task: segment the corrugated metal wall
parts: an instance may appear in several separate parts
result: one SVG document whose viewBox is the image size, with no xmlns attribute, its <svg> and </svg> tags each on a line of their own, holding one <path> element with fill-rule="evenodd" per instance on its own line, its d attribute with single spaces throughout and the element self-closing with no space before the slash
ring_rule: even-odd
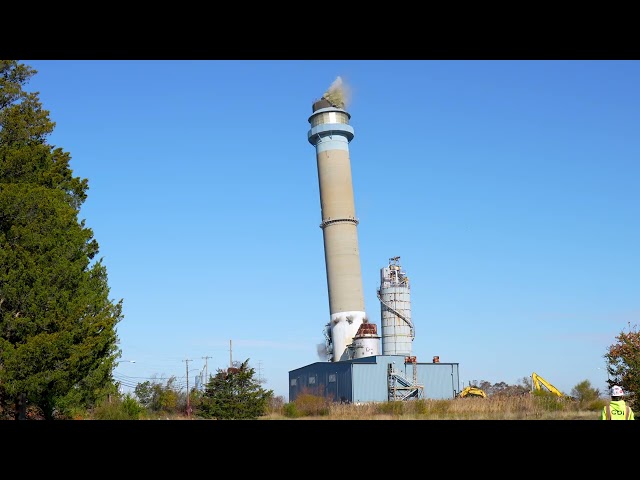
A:
<svg viewBox="0 0 640 480">
<path fill-rule="evenodd" d="M 353 392 L 354 403 L 360 403 L 386 401 L 388 400 L 388 389 L 386 369 L 386 363 L 354 362 L 352 371 L 353 375 L 354 394 Z M 372 356 L 365 359 L 372 360 L 383 358 L 382 356 Z"/>
<path fill-rule="evenodd" d="M 423 386 L 423 399 L 453 399 L 459 392 L 459 365 L 455 363 L 405 363 L 405 355 L 380 355 L 339 362 L 319 362 L 296 369 L 289 372 L 289 402 L 293 402 L 302 392 L 327 398 L 332 401 L 353 403 L 382 402 L 388 401 L 389 392 L 388 375 L 389 364 L 393 364 L 394 368 L 399 371 L 408 379 L 414 380 L 414 364 L 416 369 L 416 383 Z"/>
<path fill-rule="evenodd" d="M 289 372 L 289 401 L 292 401 L 300 395 L 305 393 L 326 398 L 332 401 L 349 403 L 353 402 L 352 393 L 352 379 L 351 370 L 352 366 L 350 361 L 345 361 L 341 362 L 318 362 Z"/>
<path fill-rule="evenodd" d="M 424 398 L 435 399 L 450 399 L 455 397 L 460 391 L 459 376 L 459 365 L 456 363 L 428 363 L 426 364 L 418 364 L 418 377 L 417 381 L 424 386 Z M 409 369 L 413 366 L 407 364 L 405 368 Z M 407 371 L 407 375 L 411 374 Z"/>
</svg>

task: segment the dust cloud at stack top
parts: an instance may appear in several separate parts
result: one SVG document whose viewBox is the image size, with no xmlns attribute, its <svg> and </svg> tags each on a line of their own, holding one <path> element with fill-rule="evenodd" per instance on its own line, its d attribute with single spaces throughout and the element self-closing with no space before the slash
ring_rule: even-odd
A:
<svg viewBox="0 0 640 480">
<path fill-rule="evenodd" d="M 316 153 L 321 209 L 321 227 L 323 236 L 330 315 L 329 323 L 325 327 L 325 345 L 323 351 L 329 361 L 347 360 L 353 357 L 354 339 L 359 332 L 370 332 L 376 339 L 375 325 L 369 324 L 365 310 L 358 242 L 357 225 L 349 150 L 349 143 L 354 137 L 354 129 L 349 125 L 350 115 L 345 109 L 349 90 L 338 76 L 324 95 L 312 105 L 313 114 L 308 119 L 311 127 L 308 133 L 308 141 L 316 148 Z M 368 348 L 370 354 L 377 354 L 375 348 Z"/>
</svg>

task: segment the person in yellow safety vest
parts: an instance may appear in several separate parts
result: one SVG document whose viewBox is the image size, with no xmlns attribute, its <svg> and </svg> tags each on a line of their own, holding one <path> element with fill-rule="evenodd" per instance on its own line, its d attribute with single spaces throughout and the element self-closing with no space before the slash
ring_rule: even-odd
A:
<svg viewBox="0 0 640 480">
<path fill-rule="evenodd" d="M 625 402 L 622 398 L 624 395 L 624 390 L 618 385 L 612 387 L 611 392 L 611 401 L 602 409 L 601 420 L 634 420 L 634 415 L 633 411 Z"/>
</svg>

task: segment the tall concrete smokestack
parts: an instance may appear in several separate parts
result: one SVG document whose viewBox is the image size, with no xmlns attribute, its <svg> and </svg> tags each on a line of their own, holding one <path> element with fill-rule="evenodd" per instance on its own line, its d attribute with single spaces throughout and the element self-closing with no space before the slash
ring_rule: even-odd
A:
<svg viewBox="0 0 640 480">
<path fill-rule="evenodd" d="M 349 125 L 350 115 L 345 109 L 345 89 L 339 76 L 323 97 L 312 105 L 313 114 L 308 118 L 311 128 L 308 132 L 308 140 L 316 149 L 321 211 L 327 282 L 330 312 L 330 320 L 325 329 L 327 359 L 331 361 L 346 360 L 352 358 L 354 337 L 363 323 L 368 323 L 365 311 L 358 243 L 357 226 L 348 143 L 354 138 L 354 129 Z"/>
</svg>

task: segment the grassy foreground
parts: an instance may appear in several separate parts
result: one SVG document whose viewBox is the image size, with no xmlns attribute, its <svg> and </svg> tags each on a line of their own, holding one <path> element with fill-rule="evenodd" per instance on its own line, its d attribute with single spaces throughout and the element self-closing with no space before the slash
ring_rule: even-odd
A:
<svg viewBox="0 0 640 480">
<path fill-rule="evenodd" d="M 599 420 L 601 412 L 608 400 L 598 397 L 582 401 L 567 397 L 559 397 L 550 394 L 534 392 L 520 395 L 494 395 L 487 398 L 475 397 L 458 398 L 447 400 L 432 400 L 428 399 L 360 404 L 337 404 L 321 397 L 307 394 L 301 395 L 292 403 L 272 402 L 267 412 L 256 420 L 435 420 Z M 127 401 L 108 402 L 93 410 L 90 414 L 73 417 L 78 420 L 86 419 L 103 420 L 201 420 L 198 415 L 198 409 L 194 408 L 192 415 L 188 416 L 181 411 L 163 412 L 151 412 L 141 407 L 134 400 Z"/>
<path fill-rule="evenodd" d="M 547 395 L 531 395 L 517 397 L 459 398 L 448 400 L 420 400 L 357 405 L 353 404 L 327 404 L 321 399 L 311 396 L 300 398 L 294 403 L 285 404 L 280 411 L 273 411 L 261 418 L 265 420 L 292 419 L 325 420 L 505 420 L 598 420 L 606 400 L 598 399 L 588 402 L 584 402 Z"/>
</svg>

